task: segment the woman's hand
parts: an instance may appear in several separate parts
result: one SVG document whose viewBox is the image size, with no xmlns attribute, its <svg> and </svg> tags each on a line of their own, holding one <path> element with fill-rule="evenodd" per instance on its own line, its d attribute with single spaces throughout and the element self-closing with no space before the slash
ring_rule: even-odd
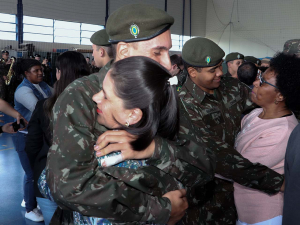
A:
<svg viewBox="0 0 300 225">
<path fill-rule="evenodd" d="M 141 151 L 137 151 L 133 150 L 131 145 L 130 143 L 135 140 L 136 140 L 137 136 L 135 136 L 123 130 L 116 130 L 112 131 L 107 131 L 101 135 L 98 139 L 94 148 L 94 149 L 97 153 L 96 154 L 98 157 L 106 155 L 112 152 L 115 152 L 120 151 L 122 156 L 123 160 L 134 159 L 144 159 L 149 158 L 153 155 L 155 148 L 155 144 L 154 139 L 151 143 L 145 150 Z"/>
</svg>

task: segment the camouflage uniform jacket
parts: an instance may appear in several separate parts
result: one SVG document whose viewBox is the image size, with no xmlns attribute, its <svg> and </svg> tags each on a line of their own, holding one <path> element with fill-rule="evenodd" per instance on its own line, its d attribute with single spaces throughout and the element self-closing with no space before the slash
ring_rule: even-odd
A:
<svg viewBox="0 0 300 225">
<path fill-rule="evenodd" d="M 136 169 L 113 167 L 100 168 L 95 157 L 93 146 L 97 139 L 106 129 L 97 123 L 96 106 L 91 97 L 102 89 L 102 82 L 112 62 L 109 62 L 99 73 L 78 79 L 68 86 L 56 101 L 53 110 L 53 142 L 49 151 L 46 169 L 47 181 L 53 197 L 59 206 L 66 210 L 77 211 L 84 215 L 106 218 L 115 223 L 136 224 L 140 222 L 154 222 L 158 224 L 165 224 L 169 219 L 171 208 L 169 199 L 161 197 L 164 193 L 173 190 L 176 186 L 175 178 L 183 184 L 188 190 L 191 202 L 195 202 L 191 194 L 194 187 L 202 185 L 213 179 L 215 165 L 214 154 L 203 144 L 199 145 L 194 136 L 194 132 L 187 117 L 180 122 L 182 127 L 179 141 L 172 143 L 159 137 L 155 137 L 155 151 L 153 155 L 147 162 L 149 166 Z"/>
<path fill-rule="evenodd" d="M 189 78 L 187 80 L 179 94 L 180 99 L 186 111 L 198 129 L 197 133 L 210 149 L 214 150 L 216 157 L 216 174 L 220 175 L 224 177 L 247 187 L 254 188 L 269 194 L 273 194 L 277 193 L 282 185 L 284 177 L 265 166 L 258 163 L 252 163 L 234 149 L 234 144 L 236 136 L 240 130 L 241 116 L 242 113 L 253 108 L 253 104 L 249 98 L 249 88 L 238 80 L 230 77 L 222 77 L 220 87 L 214 90 L 214 94 L 208 94 L 201 89 Z M 236 214 L 233 197 L 233 183 L 227 180 L 215 178 L 214 182 L 210 182 L 207 186 L 210 193 L 207 194 L 207 201 L 202 209 L 203 215 L 207 220 L 202 224 L 235 224 Z"/>
<path fill-rule="evenodd" d="M 232 75 L 228 72 L 225 74 L 223 74 L 223 77 L 232 77 Z"/>
</svg>

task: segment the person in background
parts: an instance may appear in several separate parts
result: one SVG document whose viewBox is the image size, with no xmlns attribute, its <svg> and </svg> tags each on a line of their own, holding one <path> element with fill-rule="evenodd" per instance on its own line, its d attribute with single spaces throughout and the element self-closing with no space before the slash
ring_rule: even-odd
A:
<svg viewBox="0 0 300 225">
<path fill-rule="evenodd" d="M 40 62 L 41 56 L 42 55 L 36 54 L 34 55 L 34 59 Z"/>
<path fill-rule="evenodd" d="M 91 74 L 94 73 L 98 73 L 99 72 L 101 68 L 96 67 L 94 58 L 92 59 L 91 68 L 91 72 L 90 70 Z"/>
<path fill-rule="evenodd" d="M 8 88 L 6 85 L 7 76 L 9 69 L 11 65 L 11 61 L 9 59 L 9 52 L 5 50 L 2 50 L 2 57 L 0 61 L 0 98 L 1 98 L 6 101 L 7 101 L 8 95 Z"/>
<path fill-rule="evenodd" d="M 44 58 L 42 64 L 43 71 L 44 75 L 43 81 L 47 83 L 49 86 L 53 86 L 51 85 L 52 83 L 51 74 L 52 70 L 49 65 L 48 63 L 48 59 L 46 58 Z"/>
<path fill-rule="evenodd" d="M 261 60 L 253 56 L 245 56 L 244 59 L 245 62 L 250 62 L 254 63 L 257 67 L 260 67 L 261 63 Z"/>
<path fill-rule="evenodd" d="M 113 54 L 111 45 L 109 41 L 109 38 L 107 34 L 105 29 L 95 32 L 91 37 L 90 40 L 92 43 L 93 54 L 95 65 L 96 67 L 101 68 L 105 66 L 109 61 L 113 59 Z"/>
<path fill-rule="evenodd" d="M 256 79 L 258 74 L 258 69 L 255 65 L 254 63 L 250 62 L 246 62 L 239 66 L 237 73 L 238 77 L 239 80 L 245 84 L 251 89 L 253 89 L 253 83 Z"/>
<path fill-rule="evenodd" d="M 240 53 L 237 52 L 233 52 L 225 56 L 225 61 L 227 65 L 227 73 L 222 76 L 225 77 L 229 77 L 238 78 L 237 71 L 239 67 L 244 61 L 244 55 Z"/>
<path fill-rule="evenodd" d="M 254 110 L 243 118 L 240 132 L 237 136 L 235 143 L 236 150 L 253 163 L 262 163 L 280 174 L 284 174 L 284 162 L 288 140 L 293 129 L 297 126 L 298 122 L 292 111 L 300 109 L 300 81 L 299 77 L 300 69 L 300 60 L 294 56 L 290 56 L 283 53 L 279 53 L 274 56 L 270 62 L 270 67 L 252 84 L 254 85 L 251 95 L 251 100 L 256 104 L 261 107 Z M 239 219 L 236 225 L 248 225 L 252 224 L 269 225 L 282 225 L 283 201 L 284 195 L 287 195 L 291 199 L 293 191 L 285 189 L 285 194 L 281 192 L 271 196 L 265 193 L 234 183 L 234 197 Z M 287 183 L 291 181 L 291 176 L 286 181 L 286 186 L 291 187 Z M 290 157 L 288 162 L 293 162 L 295 158 L 291 159 Z M 287 171 L 288 174 L 284 177 L 290 176 L 290 171 Z M 292 179 L 300 179 L 297 177 L 292 177 Z M 287 223 L 296 225 L 299 221 L 295 223 Z"/>
<path fill-rule="evenodd" d="M 186 80 L 186 73 L 183 73 L 184 67 L 181 55 L 175 54 L 170 57 L 171 65 L 172 66 L 170 72 L 172 76 L 177 76 L 178 82 L 177 88 L 179 91 L 182 85 L 183 85 Z"/>
<path fill-rule="evenodd" d="M 38 188 L 37 182 L 41 173 L 46 165 L 48 151 L 51 144 L 52 137 L 51 132 L 50 118 L 52 114 L 52 109 L 55 102 L 58 97 L 71 82 L 83 76 L 89 75 L 89 69 L 84 56 L 80 53 L 72 51 L 67 51 L 57 57 L 56 65 L 57 73 L 56 71 L 57 81 L 54 86 L 54 91 L 52 96 L 47 99 L 43 99 L 37 102 L 35 109 L 32 114 L 29 124 L 25 148 L 33 173 L 35 193 L 37 201 L 39 205 L 44 218 L 45 224 L 48 225 L 57 207 L 56 203 L 45 198 L 41 194 Z"/>
<path fill-rule="evenodd" d="M 24 117 L 28 122 L 30 120 L 32 113 L 38 100 L 50 97 L 52 93 L 52 88 L 46 84 L 43 80 L 43 74 L 41 64 L 40 62 L 34 59 L 23 59 L 16 63 L 16 74 L 23 74 L 24 78 L 22 82 L 18 87 L 15 93 L 15 109 L 24 116 Z M 26 218 L 36 222 L 44 220 L 38 209 L 34 192 L 33 173 L 28 157 L 25 151 L 25 146 L 27 133 L 27 129 L 13 134 L 12 138 L 14 145 L 19 157 L 22 167 L 25 172 L 24 181 L 24 197 L 26 210 L 25 217 Z"/>
<path fill-rule="evenodd" d="M 269 67 L 270 65 L 270 59 L 266 58 L 263 58 L 261 61 L 261 65 L 259 66 L 264 67 Z"/>
</svg>

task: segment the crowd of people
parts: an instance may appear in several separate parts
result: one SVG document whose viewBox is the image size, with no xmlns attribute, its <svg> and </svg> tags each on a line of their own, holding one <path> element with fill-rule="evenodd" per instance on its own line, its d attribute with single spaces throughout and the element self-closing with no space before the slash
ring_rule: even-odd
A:
<svg viewBox="0 0 300 225">
<path fill-rule="evenodd" d="M 35 221 L 43 221 L 47 224 L 189 224 L 284 225 L 297 224 L 299 219 L 299 160 L 298 153 L 299 131 L 298 118 L 300 107 L 300 72 L 299 43 L 291 43 L 271 58 L 260 59 L 237 52 L 226 54 L 221 47 L 207 38 L 195 37 L 185 42 L 181 54 L 169 55 L 169 50 L 172 46 L 170 28 L 174 22 L 173 17 L 159 9 L 141 4 L 132 4 L 121 7 L 109 16 L 105 29 L 95 32 L 91 37 L 94 61 L 89 65 L 90 59 L 77 52 L 67 51 L 58 56 L 55 64 L 57 80 L 52 88 L 43 79 L 45 73 L 51 73 L 45 59 L 41 65 L 38 59 L 22 59 L 14 62 L 12 79 L 20 81 L 14 92 L 14 109 L 6 102 L 0 99 L 0 111 L 15 117 L 19 125 L 22 119 L 27 127 L 14 130 L 11 122 L 2 126 L 0 132 L 12 133 L 13 142 L 25 172 L 24 185 L 25 218 Z M 3 68 L 9 68 L 7 51 L 2 53 Z M 227 73 L 223 74 L 223 64 L 227 66 Z"/>
</svg>

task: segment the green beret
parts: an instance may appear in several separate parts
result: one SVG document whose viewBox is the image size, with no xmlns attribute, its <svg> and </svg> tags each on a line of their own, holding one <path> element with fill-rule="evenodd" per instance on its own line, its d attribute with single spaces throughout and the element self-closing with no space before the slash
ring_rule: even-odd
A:
<svg viewBox="0 0 300 225">
<path fill-rule="evenodd" d="M 236 52 L 231 52 L 233 53 L 228 53 L 230 54 L 226 55 L 225 60 L 227 62 L 239 59 L 244 59 L 244 55 L 240 53 Z"/>
<path fill-rule="evenodd" d="M 261 65 L 261 60 L 255 57 L 251 56 L 245 56 L 244 59 L 246 62 L 251 62 L 255 64 Z"/>
<path fill-rule="evenodd" d="M 162 10 L 149 5 L 141 4 L 130 4 L 122 7 L 113 12 L 109 17 L 107 21 L 106 28 L 107 33 L 109 36 L 109 43 L 117 43 L 121 41 L 126 42 L 133 42 L 146 40 L 151 39 L 167 31 L 174 22 L 174 18 Z"/>
<path fill-rule="evenodd" d="M 91 36 L 90 41 L 94 44 L 98 46 L 105 46 L 110 45 L 109 40 L 108 42 L 109 38 L 108 35 L 105 29 L 101 30 L 100 30 L 96 32 Z"/>
<path fill-rule="evenodd" d="M 187 41 L 184 45 L 182 51 L 182 58 L 184 62 L 192 66 L 199 67 L 211 67 L 216 65 L 221 62 L 222 58 L 224 57 L 225 53 L 217 44 L 210 40 L 206 38 L 196 37 L 198 38 L 193 38 Z"/>
</svg>

